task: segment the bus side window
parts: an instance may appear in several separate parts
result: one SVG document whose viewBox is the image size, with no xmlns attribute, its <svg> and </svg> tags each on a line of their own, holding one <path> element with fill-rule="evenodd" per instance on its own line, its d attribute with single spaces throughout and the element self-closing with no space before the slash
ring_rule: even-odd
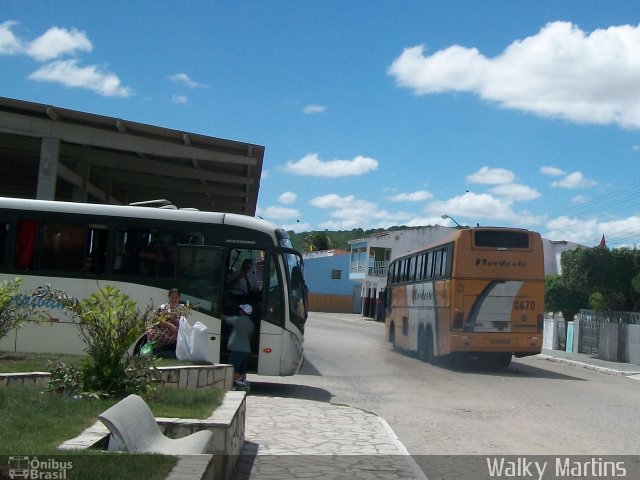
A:
<svg viewBox="0 0 640 480">
<path fill-rule="evenodd" d="M 20 220 L 17 225 L 17 227 L 15 261 L 15 267 L 19 269 L 30 269 L 33 265 L 33 261 L 36 245 L 36 239 L 38 227 L 38 220 L 29 219 L 27 220 Z"/>
<path fill-rule="evenodd" d="M 425 270 L 424 274 L 424 278 L 427 279 L 431 279 L 433 275 L 433 253 L 434 252 L 430 251 L 426 253 Z"/>
<path fill-rule="evenodd" d="M 446 249 L 441 249 L 434 252 L 435 258 L 434 278 L 438 278 L 443 277 L 445 273 L 446 261 Z"/>
<path fill-rule="evenodd" d="M 158 246 L 158 234 L 156 229 L 147 229 L 123 227 L 118 230 L 116 240 L 116 249 L 113 266 L 114 272 L 139 276 L 156 276 L 156 257 Z"/>
<path fill-rule="evenodd" d="M 157 253 L 157 270 L 158 276 L 172 278 L 175 276 L 177 255 L 177 235 L 171 232 L 161 232 Z"/>
<path fill-rule="evenodd" d="M 4 266 L 5 262 L 8 236 L 9 226 L 7 222 L 1 221 L 0 224 L 0 266 Z"/>
<path fill-rule="evenodd" d="M 449 268 L 448 256 L 449 252 L 446 248 L 442 250 L 442 261 L 441 276 L 446 277 L 450 275 Z"/>
<path fill-rule="evenodd" d="M 81 271 L 83 268 L 84 248 L 86 240 L 86 227 L 78 225 L 54 224 L 45 224 L 42 230 L 42 240 L 39 252 L 39 268 L 44 269 L 66 271 Z"/>
<path fill-rule="evenodd" d="M 423 259 L 424 255 L 420 253 L 417 257 L 416 274 L 416 280 L 418 281 L 423 280 Z"/>
<path fill-rule="evenodd" d="M 85 273 L 92 274 L 98 274 L 104 272 L 107 248 L 108 227 L 105 225 L 89 225 L 86 234 L 86 241 L 84 249 L 84 264 L 83 269 Z"/>
</svg>

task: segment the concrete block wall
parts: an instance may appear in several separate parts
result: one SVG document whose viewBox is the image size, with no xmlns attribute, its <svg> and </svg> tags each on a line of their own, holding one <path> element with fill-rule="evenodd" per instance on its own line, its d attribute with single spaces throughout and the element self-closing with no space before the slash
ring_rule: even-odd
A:
<svg viewBox="0 0 640 480">
<path fill-rule="evenodd" d="M 164 367 L 157 368 L 161 373 L 161 382 L 159 386 L 165 388 L 180 388 L 184 389 L 207 388 L 218 388 L 228 392 L 233 389 L 233 366 L 225 364 L 216 365 L 203 365 Z M 49 372 L 29 372 L 27 373 L 0 373 L 0 387 L 15 386 L 26 386 L 42 388 L 46 387 L 50 377 Z"/>
<path fill-rule="evenodd" d="M 48 372 L 31 372 L 27 373 L 0 373 L 0 388 L 3 387 L 23 386 L 43 388 L 48 384 L 50 375 Z"/>
<path fill-rule="evenodd" d="M 215 365 L 195 365 L 189 366 L 159 367 L 158 369 L 161 373 L 161 382 L 159 386 L 166 388 L 180 388 L 184 389 L 207 388 L 218 388 L 227 391 L 232 390 L 233 386 L 233 366 L 225 364 L 219 364 Z"/>
<path fill-rule="evenodd" d="M 358 312 L 354 312 L 354 302 L 353 295 L 339 295 L 317 294 L 311 293 L 308 295 L 309 305 L 309 310 L 314 312 L 335 313 L 360 313 Z"/>
</svg>

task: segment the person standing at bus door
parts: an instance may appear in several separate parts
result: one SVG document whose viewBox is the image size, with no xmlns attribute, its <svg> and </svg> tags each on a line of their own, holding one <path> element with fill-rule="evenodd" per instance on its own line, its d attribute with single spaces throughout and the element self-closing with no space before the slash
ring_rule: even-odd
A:
<svg viewBox="0 0 640 480">
<path fill-rule="evenodd" d="M 239 390 L 248 390 L 249 386 L 246 377 L 246 372 L 249 359 L 251 352 L 251 339 L 253 335 L 255 327 L 250 315 L 254 312 L 250 304 L 241 304 L 238 308 L 238 314 L 233 316 L 223 316 L 223 320 L 232 327 L 232 331 L 229 337 L 228 343 L 229 355 L 229 362 L 234 366 L 234 387 Z"/>
<path fill-rule="evenodd" d="M 259 292 L 259 288 L 253 269 L 253 262 L 249 259 L 245 259 L 242 263 L 241 269 L 233 275 L 227 283 L 227 288 L 231 297 L 242 303 L 247 303 L 251 298 L 252 293 Z"/>
<path fill-rule="evenodd" d="M 157 351 L 169 345 L 175 345 L 177 341 L 178 330 L 179 326 L 179 317 L 178 313 L 180 308 L 185 306 L 180 301 L 180 294 L 178 288 L 172 288 L 168 293 L 168 302 L 160 306 L 157 311 L 158 322 L 148 329 L 146 333 L 147 342 L 153 342 L 153 350 Z"/>
</svg>

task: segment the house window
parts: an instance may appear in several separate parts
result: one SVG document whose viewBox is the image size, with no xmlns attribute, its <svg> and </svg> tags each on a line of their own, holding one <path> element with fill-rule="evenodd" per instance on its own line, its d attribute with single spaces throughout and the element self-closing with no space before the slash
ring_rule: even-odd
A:
<svg viewBox="0 0 640 480">
<path fill-rule="evenodd" d="M 340 280 L 342 276 L 342 270 L 337 269 L 333 269 L 331 272 L 331 279 L 334 280 Z"/>
</svg>

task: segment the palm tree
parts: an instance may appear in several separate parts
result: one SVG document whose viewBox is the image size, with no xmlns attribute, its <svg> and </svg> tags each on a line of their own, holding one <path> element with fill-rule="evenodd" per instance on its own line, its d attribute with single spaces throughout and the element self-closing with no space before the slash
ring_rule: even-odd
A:
<svg viewBox="0 0 640 480">
<path fill-rule="evenodd" d="M 328 250 L 331 248 L 331 241 L 329 237 L 323 232 L 313 232 L 305 237 L 304 241 L 306 245 L 306 251 L 309 252 Z"/>
</svg>

